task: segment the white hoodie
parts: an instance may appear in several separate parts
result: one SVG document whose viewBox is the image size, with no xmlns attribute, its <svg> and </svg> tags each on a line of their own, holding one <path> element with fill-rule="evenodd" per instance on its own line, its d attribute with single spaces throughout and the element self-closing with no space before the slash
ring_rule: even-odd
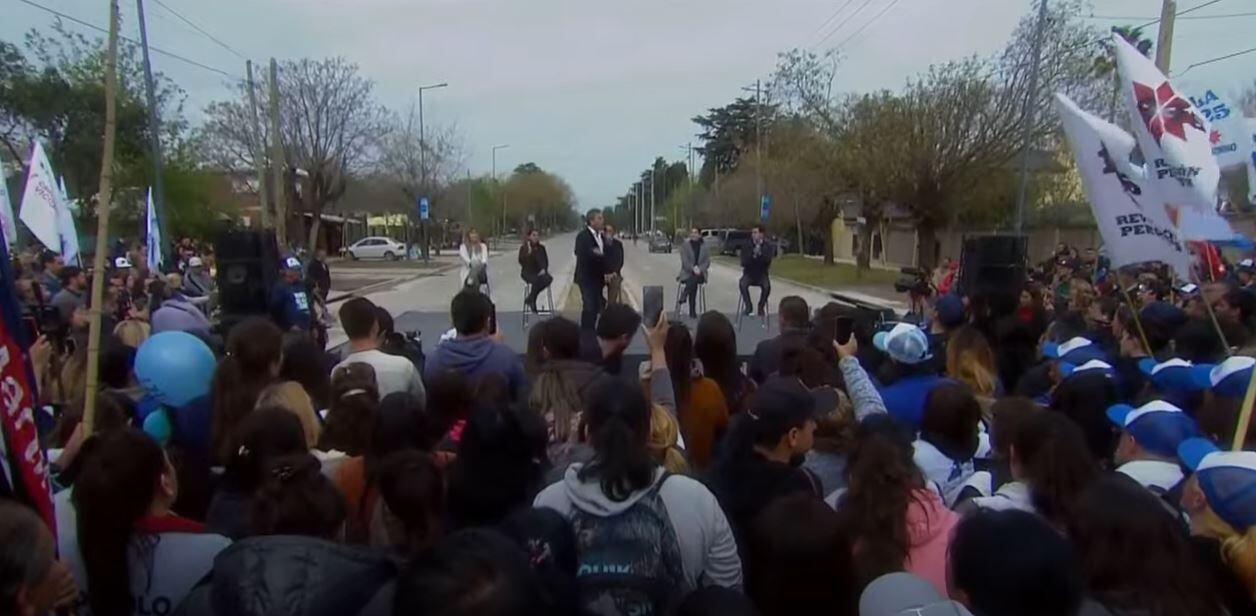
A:
<svg viewBox="0 0 1256 616">
<path fill-rule="evenodd" d="M 702 483 L 685 476 L 673 475 L 659 489 L 659 494 L 665 506 L 680 548 L 686 580 L 692 588 L 712 585 L 736 588 L 742 585 L 742 571 L 736 543 L 726 518 L 715 497 Z M 614 516 L 630 508 L 654 486 L 633 493 L 627 500 L 619 502 L 608 499 L 601 490 L 599 481 L 583 482 L 577 476 L 582 465 L 578 463 L 569 467 L 563 479 L 542 490 L 535 499 L 534 506 L 550 508 L 571 519 L 575 510 L 601 517 Z M 656 484 L 664 473 L 660 467 L 654 476 Z"/>
</svg>

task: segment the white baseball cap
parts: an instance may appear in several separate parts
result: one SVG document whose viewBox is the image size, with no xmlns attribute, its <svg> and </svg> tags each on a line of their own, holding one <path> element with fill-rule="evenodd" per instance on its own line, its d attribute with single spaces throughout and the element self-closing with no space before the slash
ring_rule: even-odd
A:
<svg viewBox="0 0 1256 616">
<path fill-rule="evenodd" d="M 285 262 L 286 268 L 292 270 L 297 270 L 301 269 L 301 263 L 297 258 L 293 257 L 288 257 Z"/>
<path fill-rule="evenodd" d="M 875 347 L 886 353 L 894 360 L 900 363 L 913 365 L 923 362 L 932 358 L 929 347 L 929 342 L 926 334 L 916 325 L 900 322 L 887 332 L 878 332 L 874 337 L 873 341 Z"/>
<path fill-rule="evenodd" d="M 198 256 L 192 256 L 188 261 L 188 267 L 196 267 L 203 266 L 203 260 Z"/>
<path fill-rule="evenodd" d="M 119 256 L 114 261 L 114 267 L 117 269 L 122 269 L 131 268 L 132 265 L 128 258 L 124 256 Z"/>
</svg>

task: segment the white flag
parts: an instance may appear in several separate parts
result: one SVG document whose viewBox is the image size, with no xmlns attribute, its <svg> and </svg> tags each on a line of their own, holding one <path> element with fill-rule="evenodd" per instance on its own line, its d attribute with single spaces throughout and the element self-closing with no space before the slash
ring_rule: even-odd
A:
<svg viewBox="0 0 1256 616">
<path fill-rule="evenodd" d="M 11 202 L 8 191 L 7 181 L 1 168 L 0 171 L 0 228 L 3 232 L 6 242 L 12 251 L 17 239 L 17 233 L 16 220 L 13 213 Z"/>
<path fill-rule="evenodd" d="M 161 244 L 162 240 L 151 189 L 150 187 L 147 194 L 146 212 L 147 256 L 147 266 L 150 272 L 154 273 L 159 272 L 162 261 Z"/>
<path fill-rule="evenodd" d="M 1091 208 L 1108 254 L 1114 267 L 1150 261 L 1159 261 L 1169 264 L 1183 278 L 1190 278 L 1190 257 L 1177 229 L 1155 189 L 1159 183 L 1146 177 L 1142 169 L 1129 165 L 1128 160 L 1136 141 L 1119 128 L 1080 109 L 1064 94 L 1056 94 L 1056 108 L 1075 156 Z"/>
<path fill-rule="evenodd" d="M 1249 164 L 1252 151 L 1251 140 L 1245 123 L 1238 110 L 1222 97 L 1212 88 L 1197 88 L 1187 90 L 1193 94 L 1189 98 L 1193 105 L 1200 110 L 1204 118 L 1211 126 L 1208 137 L 1212 152 L 1221 169 Z"/>
<path fill-rule="evenodd" d="M 1131 123 L 1146 165 L 1146 176 L 1153 184 L 1183 239 L 1234 242 L 1248 242 L 1233 231 L 1228 222 L 1217 213 L 1217 191 L 1221 170 L 1213 154 L 1210 138 L 1212 128 L 1205 116 L 1187 98 L 1180 94 L 1154 64 L 1120 36 L 1114 33 L 1113 40 L 1120 75 L 1130 110 Z"/>
<path fill-rule="evenodd" d="M 58 187 L 58 231 L 61 241 L 61 252 L 64 262 L 69 263 L 79 261 L 79 248 L 78 235 L 68 196 L 65 187 L 64 178 L 60 177 Z"/>
<path fill-rule="evenodd" d="M 1248 203 L 1256 203 L 1256 119 L 1249 118 L 1245 118 L 1246 134 L 1250 134 L 1250 146 L 1252 149 L 1250 158 L 1247 165 L 1247 172 L 1249 192 Z"/>
<path fill-rule="evenodd" d="M 30 163 L 30 168 L 21 204 L 19 217 L 46 248 L 56 252 L 61 252 L 61 240 L 58 230 L 58 190 L 50 164 L 40 143 L 36 140 Z"/>
</svg>

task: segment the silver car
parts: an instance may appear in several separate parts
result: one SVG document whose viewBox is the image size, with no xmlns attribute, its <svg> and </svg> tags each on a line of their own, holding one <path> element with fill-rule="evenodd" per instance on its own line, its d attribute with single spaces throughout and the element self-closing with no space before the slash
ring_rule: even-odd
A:
<svg viewBox="0 0 1256 616">
<path fill-rule="evenodd" d="M 406 255 L 406 248 L 404 244 L 388 237 L 367 237 L 356 242 L 347 249 L 348 256 L 353 260 L 362 259 L 380 258 L 392 261 Z"/>
</svg>

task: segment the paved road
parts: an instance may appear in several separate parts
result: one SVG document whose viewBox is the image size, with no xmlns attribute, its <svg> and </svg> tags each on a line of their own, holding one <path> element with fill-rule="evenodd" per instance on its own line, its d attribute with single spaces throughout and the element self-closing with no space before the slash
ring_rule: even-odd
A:
<svg viewBox="0 0 1256 616">
<path fill-rule="evenodd" d="M 677 291 L 676 278 L 680 269 L 680 246 L 671 253 L 649 253 L 643 240 L 634 247 L 632 241 L 627 241 L 624 273 L 626 289 L 638 307 L 642 285 L 662 285 L 664 290 L 664 306 L 670 312 L 674 308 Z M 735 314 L 738 304 L 740 269 L 714 262 L 709 271 L 706 293 L 707 309 L 720 311 L 730 315 Z M 779 279 L 772 279 L 772 290 L 768 304 L 771 312 L 774 316 L 780 298 L 790 295 L 801 296 L 814 309 L 832 300 L 829 296 Z M 757 304 L 760 292 L 759 288 L 751 288 L 751 301 Z M 687 314 L 687 307 L 682 307 L 682 313 Z"/>
<path fill-rule="evenodd" d="M 368 294 L 367 298 L 396 316 L 409 311 L 431 312 L 448 314 L 451 299 L 462 288 L 458 268 L 437 276 L 429 276 L 406 282 L 392 288 Z M 488 268 L 491 296 L 501 313 L 522 310 L 523 282 L 519 276 L 518 243 L 504 243 L 500 250 L 491 250 Z M 554 277 L 553 296 L 559 310 L 574 273 L 574 232 L 549 238 L 544 241 L 550 260 L 550 272 Z M 344 341 L 343 332 L 337 327 L 329 331 L 330 345 L 334 346 Z"/>
</svg>

